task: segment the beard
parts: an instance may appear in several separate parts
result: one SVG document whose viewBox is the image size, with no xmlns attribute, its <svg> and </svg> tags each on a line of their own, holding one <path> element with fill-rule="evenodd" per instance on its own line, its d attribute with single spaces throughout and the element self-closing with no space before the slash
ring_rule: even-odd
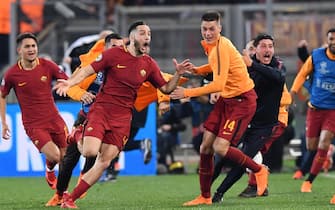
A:
<svg viewBox="0 0 335 210">
<path fill-rule="evenodd" d="M 139 42 L 135 40 L 134 42 L 135 50 L 136 55 L 140 55 L 144 54 L 140 49 L 141 47 Z"/>
</svg>

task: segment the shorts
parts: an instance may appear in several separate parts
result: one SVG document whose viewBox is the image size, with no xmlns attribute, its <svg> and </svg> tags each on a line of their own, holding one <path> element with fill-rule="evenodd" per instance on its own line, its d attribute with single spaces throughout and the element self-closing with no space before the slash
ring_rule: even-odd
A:
<svg viewBox="0 0 335 210">
<path fill-rule="evenodd" d="M 66 125 L 64 121 L 61 117 L 56 117 L 58 118 L 51 120 L 53 121 L 46 124 L 45 123 L 45 128 L 28 128 L 30 127 L 25 128 L 26 133 L 35 146 L 40 152 L 43 147 L 44 145 L 50 141 L 54 142 L 59 148 L 66 148 L 67 146 L 66 138 L 68 134 L 68 130 Z"/>
<path fill-rule="evenodd" d="M 88 115 L 88 121 L 84 132 L 84 136 L 91 136 L 100 139 L 102 143 L 114 145 L 118 147 L 119 151 L 122 151 L 123 147 L 127 143 L 130 131 L 132 113 L 131 111 L 127 114 L 121 114 L 109 111 L 107 111 L 103 108 L 95 105 L 93 110 L 92 106 Z"/>
<path fill-rule="evenodd" d="M 327 130 L 332 132 L 335 133 L 335 110 L 327 110 L 317 109 L 309 107 L 307 111 L 306 124 L 306 137 L 310 138 L 319 137 L 321 132 L 321 130 Z"/>
<path fill-rule="evenodd" d="M 209 131 L 221 138 L 228 140 L 231 144 L 236 146 L 243 134 L 247 128 L 256 110 L 256 103 L 257 95 L 253 89 L 236 97 L 232 98 L 222 98 L 221 96 L 214 106 L 212 110 L 204 124 L 204 127 Z"/>
</svg>

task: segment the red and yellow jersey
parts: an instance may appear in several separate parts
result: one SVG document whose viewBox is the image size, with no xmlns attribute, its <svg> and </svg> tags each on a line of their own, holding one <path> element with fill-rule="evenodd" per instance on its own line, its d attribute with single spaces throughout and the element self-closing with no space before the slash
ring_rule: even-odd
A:
<svg viewBox="0 0 335 210">
<path fill-rule="evenodd" d="M 243 60 L 241 55 L 234 46 L 231 41 L 226 38 L 222 36 L 213 44 L 208 44 L 204 41 L 201 42 L 205 51 L 208 56 L 208 64 L 201 67 L 197 69 L 197 73 L 201 74 L 213 71 L 213 81 L 208 84 L 208 85 L 196 88 L 189 89 L 185 89 L 184 94 L 187 97 L 193 97 L 217 92 L 221 92 L 221 96 L 225 98 L 230 98 L 238 96 L 250 90 L 254 87 L 254 84 L 248 73 L 247 68 Z"/>
<path fill-rule="evenodd" d="M 1 93 L 2 97 L 7 96 L 12 88 L 14 89 L 22 114 L 22 120 L 25 127 L 45 128 L 49 121 L 59 115 L 53 99 L 51 85 L 52 81 L 58 79 L 67 79 L 66 73 L 62 72 L 56 64 L 48 60 L 42 58 L 38 58 L 36 67 L 30 70 L 24 70 L 19 62 L 6 71 L 1 84 Z"/>
<path fill-rule="evenodd" d="M 159 67 L 152 57 L 145 54 L 136 58 L 124 47 L 115 47 L 110 49 L 103 51 L 91 65 L 95 72 L 104 71 L 104 83 L 96 98 L 95 104 L 113 104 L 128 109 L 132 109 L 137 96 L 137 90 L 141 87 L 142 83 L 148 81 L 158 89 L 167 83 L 162 76 Z"/>
<path fill-rule="evenodd" d="M 169 96 L 164 94 L 153 86 L 150 82 L 144 82 L 137 92 L 137 97 L 134 106 L 138 112 L 142 110 L 151 103 L 155 101 L 159 103 L 163 101 L 168 101 L 170 100 Z M 82 95 L 86 93 L 87 88 L 92 84 L 96 77 L 96 73 L 84 79 L 80 84 L 71 87 L 67 92 L 68 96 L 75 100 L 80 101 Z M 88 65 L 96 59 L 104 50 L 104 46 L 105 44 L 103 39 L 97 42 L 90 50 L 89 52 L 80 56 L 81 66 L 85 66 Z M 173 75 L 167 73 L 163 73 L 164 79 L 168 81 Z M 180 78 L 180 85 L 188 80 L 184 78 Z M 79 69 L 75 70 L 78 71 Z"/>
</svg>

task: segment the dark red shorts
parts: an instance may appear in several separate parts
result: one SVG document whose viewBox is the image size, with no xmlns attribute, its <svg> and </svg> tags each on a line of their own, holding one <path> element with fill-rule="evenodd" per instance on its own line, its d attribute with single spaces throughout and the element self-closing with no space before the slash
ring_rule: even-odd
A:
<svg viewBox="0 0 335 210">
<path fill-rule="evenodd" d="M 309 107 L 307 112 L 306 123 L 306 137 L 312 138 L 315 137 L 319 137 L 321 132 L 321 130 L 327 130 L 332 132 L 335 133 L 335 110 L 324 110 L 311 108 Z"/>
<path fill-rule="evenodd" d="M 67 145 L 66 138 L 68 134 L 68 130 L 66 125 L 63 119 L 59 116 L 43 126 L 45 126 L 45 128 L 25 128 L 26 132 L 26 133 L 33 143 L 37 148 L 40 151 L 45 144 L 50 141 L 53 141 L 59 148 L 63 148 L 67 147 Z"/>
<path fill-rule="evenodd" d="M 225 139 L 229 141 L 234 145 L 237 145 L 240 139 L 247 128 L 255 112 L 257 104 L 256 103 L 257 95 L 253 89 L 239 96 L 232 98 L 222 98 L 221 96 L 214 106 L 205 123 L 204 126 L 207 130 L 213 133 L 217 136 Z"/>
<path fill-rule="evenodd" d="M 92 136 L 100 139 L 103 143 L 108 144 L 116 145 L 119 149 L 121 151 L 126 143 L 127 142 L 130 131 L 132 112 L 126 113 L 118 113 L 111 111 L 106 110 L 103 108 L 98 106 L 94 106 L 94 109 L 92 106 L 88 115 L 88 121 L 84 132 L 84 136 Z"/>
</svg>

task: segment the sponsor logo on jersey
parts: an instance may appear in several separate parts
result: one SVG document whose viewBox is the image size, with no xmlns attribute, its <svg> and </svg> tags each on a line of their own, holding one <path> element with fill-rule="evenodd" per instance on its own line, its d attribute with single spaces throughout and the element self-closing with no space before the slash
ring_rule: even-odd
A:
<svg viewBox="0 0 335 210">
<path fill-rule="evenodd" d="M 20 82 L 19 81 L 18 86 L 21 87 L 27 84 L 26 82 Z"/>
<path fill-rule="evenodd" d="M 121 69 L 122 68 L 126 68 L 126 66 L 118 64 L 117 63 L 117 68 Z"/>
</svg>

